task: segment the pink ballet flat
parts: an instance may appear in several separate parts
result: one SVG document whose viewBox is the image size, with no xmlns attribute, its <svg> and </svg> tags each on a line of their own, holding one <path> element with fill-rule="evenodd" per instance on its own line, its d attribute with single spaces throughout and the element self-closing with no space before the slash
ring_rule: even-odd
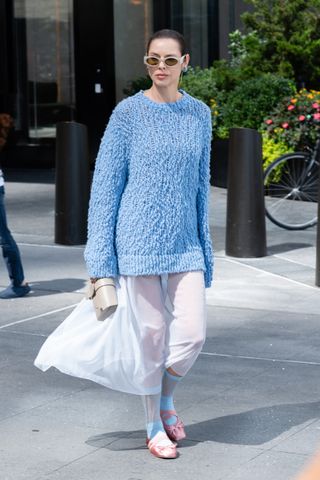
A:
<svg viewBox="0 0 320 480">
<path fill-rule="evenodd" d="M 177 458 L 178 454 L 176 447 L 176 445 L 172 443 L 168 440 L 167 435 L 162 432 L 158 432 L 152 439 L 146 438 L 146 444 L 149 450 L 155 457 L 159 458 L 168 459 L 172 459 Z"/>
<path fill-rule="evenodd" d="M 175 411 L 169 410 L 161 410 L 160 412 L 161 420 L 162 418 L 164 428 L 170 440 L 174 441 L 178 441 L 183 439 L 186 438 L 186 434 L 184 429 L 184 425 L 183 423 L 177 415 Z M 175 416 L 177 419 L 176 423 L 172 425 L 167 425 L 165 421 L 172 416 Z"/>
</svg>

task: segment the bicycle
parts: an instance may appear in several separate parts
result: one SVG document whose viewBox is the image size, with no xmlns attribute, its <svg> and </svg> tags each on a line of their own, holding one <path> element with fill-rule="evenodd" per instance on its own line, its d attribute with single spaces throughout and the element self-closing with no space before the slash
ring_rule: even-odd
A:
<svg viewBox="0 0 320 480">
<path fill-rule="evenodd" d="M 266 216 L 275 224 L 280 227 L 290 230 L 301 230 L 312 227 L 317 224 L 319 180 L 320 140 L 320 133 L 313 149 L 309 148 L 307 151 L 295 152 L 283 155 L 278 158 L 268 166 L 264 173 L 265 201 L 265 208 Z"/>
</svg>

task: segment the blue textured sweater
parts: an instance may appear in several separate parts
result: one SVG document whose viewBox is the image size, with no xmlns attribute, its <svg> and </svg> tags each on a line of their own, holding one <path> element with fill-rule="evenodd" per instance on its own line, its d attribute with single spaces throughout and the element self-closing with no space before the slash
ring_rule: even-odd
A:
<svg viewBox="0 0 320 480">
<path fill-rule="evenodd" d="M 212 281 L 213 263 L 213 252 L 209 229 L 208 208 L 210 185 L 210 155 L 212 128 L 210 108 L 181 89 L 183 96 L 175 102 L 158 103 L 148 98 L 142 90 L 134 95 L 119 102 L 112 112 L 99 147 L 91 190 L 88 220 L 88 239 L 84 254 L 88 272 L 91 277 L 98 277 L 122 275 L 142 275 L 199 270 L 204 270 L 205 287 L 210 287 Z"/>
</svg>

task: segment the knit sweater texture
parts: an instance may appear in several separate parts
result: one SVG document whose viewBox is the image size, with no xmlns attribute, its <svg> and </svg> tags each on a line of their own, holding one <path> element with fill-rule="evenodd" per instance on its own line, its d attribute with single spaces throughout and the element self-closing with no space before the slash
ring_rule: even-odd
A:
<svg viewBox="0 0 320 480">
<path fill-rule="evenodd" d="M 143 90 L 119 102 L 112 112 L 102 138 L 97 156 L 90 197 L 88 217 L 88 238 L 84 254 L 88 272 L 91 277 L 114 277 L 118 275 L 146 275 L 197 270 L 204 270 L 205 288 L 211 287 L 213 272 L 213 251 L 209 227 L 210 157 L 212 131 L 211 110 L 205 103 L 191 96 L 182 89 L 178 89 L 184 96 L 173 102 L 158 103 L 147 97 Z"/>
</svg>

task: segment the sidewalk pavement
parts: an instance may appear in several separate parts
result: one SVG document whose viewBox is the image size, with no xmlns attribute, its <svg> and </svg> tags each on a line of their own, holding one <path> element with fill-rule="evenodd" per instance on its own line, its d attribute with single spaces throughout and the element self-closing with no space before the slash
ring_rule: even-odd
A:
<svg viewBox="0 0 320 480">
<path fill-rule="evenodd" d="M 21 250 L 27 280 L 32 284 L 32 294 L 22 299 L 0 301 L 0 460 L 2 480 L 75 480 L 164 480 L 175 476 L 185 480 L 291 480 L 320 446 L 320 423 L 319 418 L 320 396 L 320 336 L 319 327 L 320 295 L 315 283 L 315 252 L 316 228 L 300 232 L 287 232 L 267 222 L 268 242 L 268 256 L 260 259 L 242 259 L 227 257 L 224 252 L 225 232 L 226 190 L 211 187 L 211 224 L 215 253 L 215 281 L 212 287 L 206 290 L 208 314 L 207 341 L 196 363 L 177 388 L 175 404 L 185 423 L 188 439 L 181 443 L 179 459 L 169 462 L 151 456 L 145 446 L 144 414 L 140 397 L 109 390 L 92 382 L 68 376 L 52 369 L 44 373 L 33 366 L 33 361 L 44 340 L 82 298 L 86 279 L 82 245 L 69 247 L 54 244 L 54 171 L 11 171 L 6 172 L 6 199 L 9 224 Z M 0 274 L 0 288 L 5 287 L 9 281 L 3 264 Z"/>
</svg>

